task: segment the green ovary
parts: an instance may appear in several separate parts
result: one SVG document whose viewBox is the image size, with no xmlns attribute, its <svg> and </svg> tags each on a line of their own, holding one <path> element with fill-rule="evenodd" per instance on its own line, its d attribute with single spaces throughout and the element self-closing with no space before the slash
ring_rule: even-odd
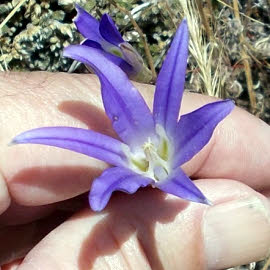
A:
<svg viewBox="0 0 270 270">
<path fill-rule="evenodd" d="M 111 49 L 110 52 L 115 55 L 119 57 L 122 57 L 122 54 L 119 50 L 115 49 Z"/>
</svg>

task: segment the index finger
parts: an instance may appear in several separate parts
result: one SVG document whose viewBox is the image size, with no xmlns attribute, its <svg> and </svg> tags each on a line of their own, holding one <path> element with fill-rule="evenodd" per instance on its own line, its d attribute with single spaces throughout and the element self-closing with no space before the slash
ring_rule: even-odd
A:
<svg viewBox="0 0 270 270">
<path fill-rule="evenodd" d="M 99 175 L 107 165 L 104 163 L 80 154 L 61 149 L 46 146 L 34 145 L 21 145 L 14 147 L 7 147 L 8 142 L 17 134 L 29 129 L 46 126 L 69 126 L 85 128 L 90 128 L 108 135 L 115 136 L 110 124 L 103 111 L 98 82 L 95 76 L 62 74 L 36 73 L 32 74 L 18 74 L 2 75 L 0 89 L 5 89 L 0 102 L 0 125 L 3 129 L 0 141 L 0 162 L 2 172 L 7 182 L 11 195 L 17 202 L 27 205 L 37 205 L 50 203 L 63 200 L 77 195 L 86 191 L 90 188 L 92 179 Z M 270 128 L 260 120 L 239 109 L 235 109 L 217 128 L 209 144 L 197 155 L 183 166 L 185 171 L 194 178 L 228 178 L 241 181 L 257 189 L 264 189 L 270 186 L 268 181 L 270 173 L 268 169 L 270 164 L 269 155 L 270 147 L 267 143 L 270 133 Z M 187 93 L 184 97 L 182 108 L 182 113 L 190 111 L 216 99 L 205 96 Z M 137 85 L 150 105 L 152 101 L 153 91 L 151 86 Z"/>
<path fill-rule="evenodd" d="M 236 107 L 217 127 L 208 145 L 191 160 L 184 165 L 185 171 L 194 178 L 216 178 L 233 179 L 244 183 L 260 191 L 270 188 L 270 173 L 269 169 L 270 163 L 270 148 L 269 144 L 270 132 L 270 126 L 258 118 L 241 109 Z M 213 97 L 204 96 L 196 94 L 186 94 L 183 104 L 183 112 L 189 112 L 209 102 L 213 101 Z"/>
</svg>

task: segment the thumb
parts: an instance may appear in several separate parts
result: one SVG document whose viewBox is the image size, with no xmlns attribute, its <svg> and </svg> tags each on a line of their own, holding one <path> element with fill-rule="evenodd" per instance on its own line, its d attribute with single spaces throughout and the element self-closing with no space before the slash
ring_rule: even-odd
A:
<svg viewBox="0 0 270 270">
<path fill-rule="evenodd" d="M 46 237 L 28 254 L 18 270 L 34 270 L 42 268 L 47 270 L 60 269 L 70 270 L 83 269 L 100 269 L 109 270 L 116 269 L 121 270 L 134 269 L 147 270 L 151 269 L 158 270 L 168 269 L 173 270 L 183 269 L 187 270 L 212 269 L 222 269 L 262 259 L 269 253 L 270 243 L 270 208 L 269 201 L 260 194 L 243 184 L 231 180 L 205 179 L 197 183 L 206 195 L 213 199 L 214 206 L 210 207 L 193 203 L 187 203 L 180 199 L 152 189 L 143 189 L 133 195 L 119 193 L 114 196 L 105 211 L 98 213 L 93 213 L 89 209 L 82 211 L 66 222 L 61 225 Z"/>
</svg>

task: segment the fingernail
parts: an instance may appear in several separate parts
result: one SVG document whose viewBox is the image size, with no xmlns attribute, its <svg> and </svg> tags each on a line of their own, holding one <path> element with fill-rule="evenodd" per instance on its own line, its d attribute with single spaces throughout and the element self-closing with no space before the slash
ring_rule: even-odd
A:
<svg viewBox="0 0 270 270">
<path fill-rule="evenodd" d="M 252 197 L 223 203 L 209 208 L 205 214 L 204 219 L 203 228 L 204 240 L 207 264 L 207 269 L 221 269 L 248 263 L 248 262 L 257 261 L 268 255 L 270 250 L 270 206 L 267 200 L 262 200 L 256 197 Z"/>
</svg>

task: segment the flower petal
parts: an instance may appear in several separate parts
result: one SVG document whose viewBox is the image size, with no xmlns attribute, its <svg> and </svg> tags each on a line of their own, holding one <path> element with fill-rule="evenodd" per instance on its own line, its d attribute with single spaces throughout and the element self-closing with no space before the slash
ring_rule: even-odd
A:
<svg viewBox="0 0 270 270">
<path fill-rule="evenodd" d="M 85 39 L 85 41 L 84 39 L 80 45 L 83 45 L 94 48 L 101 50 L 103 50 L 102 45 L 101 47 L 100 43 L 97 42 L 89 39 Z"/>
<path fill-rule="evenodd" d="M 27 143 L 48 145 L 71 150 L 80 153 L 90 156 L 109 163 L 118 166 L 124 166 L 125 162 L 124 155 L 122 151 L 125 145 L 119 141 L 110 137 L 93 131 L 84 129 L 68 127 L 44 127 L 30 130 L 20 134 L 12 140 L 11 144 L 25 144 Z"/>
<path fill-rule="evenodd" d="M 74 22 L 77 28 L 82 35 L 86 38 L 94 41 L 100 43 L 103 39 L 99 31 L 99 21 L 92 16 L 82 8 L 78 5 L 76 4 L 77 15 L 74 20 Z"/>
<path fill-rule="evenodd" d="M 166 180 L 158 182 L 155 183 L 155 186 L 161 190 L 167 193 L 172 194 L 183 199 L 199 203 L 207 204 L 211 204 L 207 199 L 191 180 L 182 170 L 181 168 L 177 168 Z"/>
<path fill-rule="evenodd" d="M 149 109 L 141 95 L 128 79 L 125 73 L 117 66 L 111 62 L 97 49 L 80 45 L 73 45 L 64 49 L 64 56 L 72 58 L 92 67 L 98 76 L 101 82 L 103 103 L 107 114 L 111 120 L 115 130 L 123 141 L 131 146 L 140 145 L 145 142 L 148 137 L 154 135 L 154 123 L 153 118 Z"/>
<path fill-rule="evenodd" d="M 99 31 L 102 37 L 108 42 L 116 46 L 117 46 L 124 41 L 121 35 L 117 29 L 112 19 L 108 14 L 103 14 L 105 15 L 102 15 L 99 27 Z"/>
<path fill-rule="evenodd" d="M 87 39 L 86 39 L 80 44 L 90 47 L 95 48 L 100 50 L 107 59 L 111 61 L 122 69 L 128 76 L 128 77 L 137 81 L 144 82 L 149 82 L 152 78 L 152 74 L 144 64 L 141 57 L 136 53 L 133 48 L 129 49 L 131 45 L 126 45 L 129 43 L 121 43 L 119 46 L 122 52 L 122 57 L 116 55 L 112 52 L 108 52 L 108 50 L 106 50 L 98 43 L 94 41 Z M 138 58 L 136 58 L 137 56 L 138 55 Z M 129 56 L 126 55 L 129 54 Z"/>
<path fill-rule="evenodd" d="M 211 103 L 204 106 L 188 114 L 181 116 L 177 126 L 177 131 L 175 139 L 177 143 L 174 163 L 174 167 L 178 167 L 189 160 L 203 148 L 209 141 L 217 125 L 221 121 L 232 111 L 234 107 L 234 103 L 229 100 L 220 101 Z"/>
<path fill-rule="evenodd" d="M 173 133 L 174 129 L 175 129 L 178 118 L 180 106 L 184 88 L 185 78 L 185 73 L 187 64 L 188 50 L 188 32 L 187 23 L 184 19 L 181 24 L 176 33 L 166 58 L 163 64 L 157 79 L 156 88 L 154 99 L 153 113 L 156 124 L 161 124 L 169 133 Z"/>
<path fill-rule="evenodd" d="M 140 187 L 144 187 L 152 183 L 152 181 L 150 178 L 146 178 L 131 171 L 125 168 L 116 167 L 110 168 L 105 170 L 100 177 L 95 179 L 92 185 L 91 190 L 89 196 L 89 203 L 91 208 L 95 211 L 100 211 L 104 209 L 108 202 L 111 196 L 112 192 L 117 190 L 129 193 L 131 194 L 136 192 Z"/>
</svg>

